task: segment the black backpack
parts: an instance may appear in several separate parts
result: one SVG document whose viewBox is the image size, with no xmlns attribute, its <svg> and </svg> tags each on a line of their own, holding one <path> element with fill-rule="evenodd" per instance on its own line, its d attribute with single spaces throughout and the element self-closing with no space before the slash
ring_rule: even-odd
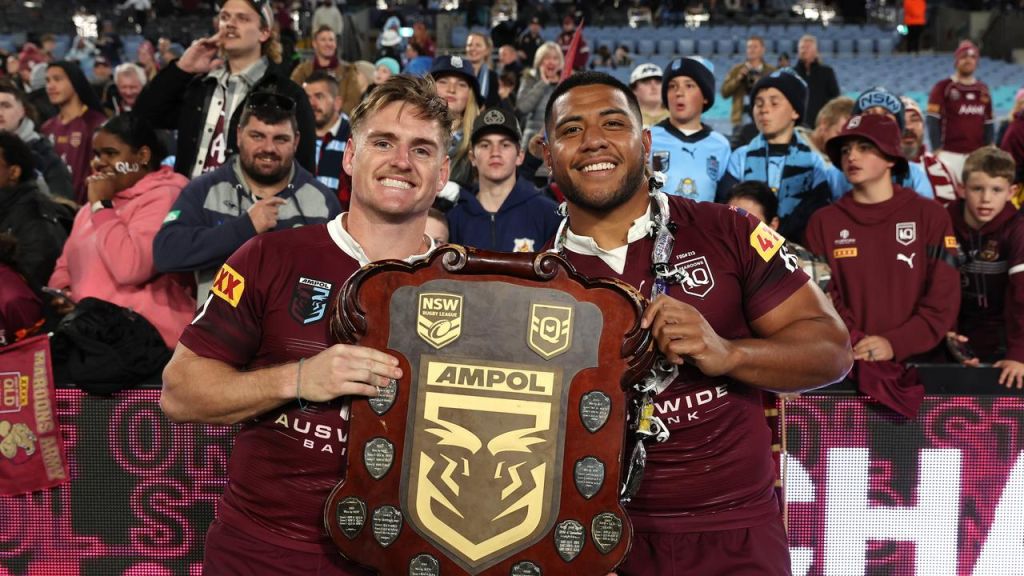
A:
<svg viewBox="0 0 1024 576">
<path fill-rule="evenodd" d="M 51 341 L 56 383 L 75 384 L 87 392 L 97 394 L 109 394 L 144 382 L 159 381 L 160 373 L 172 356 L 158 331 L 148 320 L 131 310 L 103 300 L 87 297 L 79 301 L 75 309 L 60 321 Z"/>
</svg>

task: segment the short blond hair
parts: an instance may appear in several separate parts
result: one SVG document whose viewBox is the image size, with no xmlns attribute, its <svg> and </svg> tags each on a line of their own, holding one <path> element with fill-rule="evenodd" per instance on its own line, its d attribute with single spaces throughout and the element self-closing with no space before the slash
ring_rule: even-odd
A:
<svg viewBox="0 0 1024 576">
<path fill-rule="evenodd" d="M 437 122 L 441 138 L 442 154 L 448 150 L 452 137 L 451 133 L 453 120 L 446 100 L 438 95 L 433 78 L 402 75 L 395 75 L 383 83 L 375 86 L 353 111 L 351 117 L 351 133 L 358 132 L 365 120 L 391 104 L 398 103 L 409 106 L 414 110 L 415 118 Z"/>
<path fill-rule="evenodd" d="M 544 59 L 550 54 L 556 55 L 561 63 L 560 67 L 564 67 L 565 62 L 563 53 L 560 46 L 556 42 L 546 41 L 536 51 L 533 65 L 535 72 L 539 75 L 540 66 Z"/>
<path fill-rule="evenodd" d="M 974 151 L 965 159 L 962 175 L 962 181 L 966 182 L 971 173 L 981 172 L 992 178 L 1004 178 L 1012 184 L 1015 178 L 1016 164 L 1011 154 L 992 145 L 988 145 Z"/>
<path fill-rule="evenodd" d="M 815 121 L 815 127 L 822 126 L 830 127 L 841 121 L 852 116 L 855 105 L 855 101 L 851 98 L 846 96 L 839 96 L 828 101 L 819 111 Z"/>
</svg>

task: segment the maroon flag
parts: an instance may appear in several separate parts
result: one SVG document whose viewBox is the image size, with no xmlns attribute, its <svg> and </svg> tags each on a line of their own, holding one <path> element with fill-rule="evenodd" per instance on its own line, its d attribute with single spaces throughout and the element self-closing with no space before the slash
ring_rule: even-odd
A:
<svg viewBox="0 0 1024 576">
<path fill-rule="evenodd" d="M 0 495 L 14 495 L 53 487 L 69 479 L 68 466 L 56 416 L 56 398 L 48 337 L 44 335 L 24 340 L 8 347 L 0 348 Z"/>
<path fill-rule="evenodd" d="M 579 55 L 584 23 L 582 19 L 575 31 L 565 56 L 564 65 L 561 75 L 560 81 L 563 81 L 572 74 L 575 62 Z"/>
</svg>

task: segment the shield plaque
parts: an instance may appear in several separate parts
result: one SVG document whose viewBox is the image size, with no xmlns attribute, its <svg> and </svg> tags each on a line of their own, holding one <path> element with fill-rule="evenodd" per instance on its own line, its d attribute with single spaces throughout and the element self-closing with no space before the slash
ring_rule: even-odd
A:
<svg viewBox="0 0 1024 576">
<path fill-rule="evenodd" d="M 331 322 L 336 338 L 388 351 L 399 358 L 404 377 L 387 390 L 387 410 L 378 401 L 354 400 L 351 407 L 347 476 L 332 492 L 324 513 L 326 529 L 343 555 L 383 574 L 573 574 L 603 576 L 619 564 L 630 547 L 631 529 L 619 501 L 629 390 L 647 371 L 654 356 L 649 334 L 638 327 L 644 300 L 632 288 L 613 280 L 590 280 L 579 276 L 555 254 L 496 254 L 451 245 L 437 251 L 428 261 L 412 265 L 396 262 L 370 264 L 352 277 L 341 292 Z"/>
</svg>

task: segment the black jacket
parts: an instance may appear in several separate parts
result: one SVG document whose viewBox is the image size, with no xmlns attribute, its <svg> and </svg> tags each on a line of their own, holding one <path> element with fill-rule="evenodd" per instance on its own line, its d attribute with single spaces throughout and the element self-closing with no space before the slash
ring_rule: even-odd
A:
<svg viewBox="0 0 1024 576">
<path fill-rule="evenodd" d="M 48 138 L 39 138 L 27 143 L 33 155 L 36 169 L 41 173 L 51 195 L 65 198 L 71 200 L 75 199 L 71 175 L 67 166 L 55 152 Z"/>
<path fill-rule="evenodd" d="M 13 235 L 18 241 L 15 262 L 34 290 L 46 284 L 62 251 L 67 235 L 58 218 L 60 208 L 51 199 L 38 189 L 35 180 L 0 189 L 0 232 Z"/>
<path fill-rule="evenodd" d="M 816 60 L 808 67 L 802 61 L 797 61 L 795 67 L 799 75 L 806 82 L 808 89 L 808 95 L 807 106 L 800 123 L 813 129 L 819 111 L 828 101 L 840 95 L 840 88 L 834 70 Z"/>
<path fill-rule="evenodd" d="M 204 82 L 206 74 L 190 74 L 181 70 L 174 61 L 159 72 L 146 86 L 139 96 L 133 111 L 137 115 L 147 118 L 155 127 L 178 131 L 175 171 L 188 177 L 197 157 L 202 128 L 205 124 L 207 106 L 215 88 L 214 82 Z M 266 72 L 251 91 L 273 91 L 290 97 L 297 102 L 296 113 L 300 136 L 295 160 L 313 174 L 316 170 L 315 159 L 316 130 L 314 117 L 307 96 L 301 87 L 295 84 L 279 66 L 270 61 Z M 228 157 L 238 152 L 236 133 L 243 106 L 238 106 L 231 118 L 226 133 L 228 148 L 224 156 Z"/>
</svg>

